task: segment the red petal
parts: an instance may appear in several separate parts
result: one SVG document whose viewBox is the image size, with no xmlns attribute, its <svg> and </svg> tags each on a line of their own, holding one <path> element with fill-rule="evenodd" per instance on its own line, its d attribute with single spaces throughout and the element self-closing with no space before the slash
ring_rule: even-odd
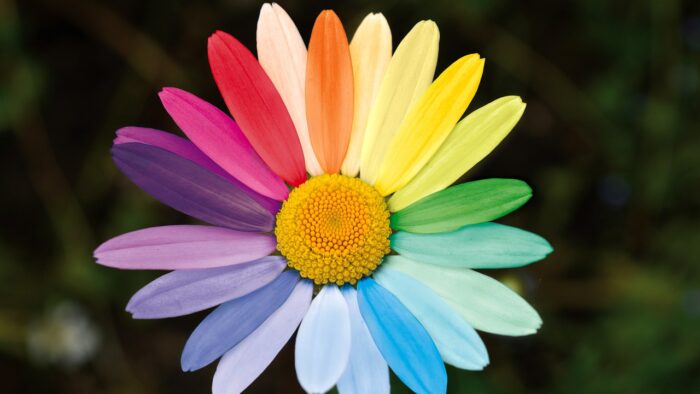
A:
<svg viewBox="0 0 700 394">
<path fill-rule="evenodd" d="M 291 118 L 282 100 L 271 81 L 251 52 L 237 40 L 227 33 L 217 31 L 208 40 L 208 56 L 213 75 L 228 108 L 243 132 L 256 151 L 269 167 L 289 184 L 297 186 L 306 181 L 306 175 L 302 150 Z"/>
</svg>

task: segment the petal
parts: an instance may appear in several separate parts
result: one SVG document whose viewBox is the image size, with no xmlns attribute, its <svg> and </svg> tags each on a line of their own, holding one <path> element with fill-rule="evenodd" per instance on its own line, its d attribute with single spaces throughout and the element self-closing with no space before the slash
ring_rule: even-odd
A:
<svg viewBox="0 0 700 394">
<path fill-rule="evenodd" d="M 94 254 L 99 264 L 120 269 L 154 269 L 175 270 L 212 268 L 248 262 L 264 257 L 275 251 L 276 245 L 275 238 L 269 235 L 236 231 L 218 227 L 197 225 L 173 225 L 142 229 L 121 235 L 106 241 L 95 250 Z"/>
<path fill-rule="evenodd" d="M 313 289 L 313 283 L 307 280 L 301 280 L 296 285 L 289 298 L 254 331 L 238 344 L 224 355 L 218 365 L 213 380 L 212 388 L 213 394 L 219 394 L 240 393 L 245 389 L 265 370 L 291 337 L 307 311 L 311 300 Z"/>
<path fill-rule="evenodd" d="M 348 306 L 351 329 L 351 349 L 347 367 L 337 384 L 339 394 L 353 394 L 372 393 L 376 394 L 390 393 L 389 372 L 387 364 L 373 340 L 360 312 L 357 300 L 357 291 L 351 286 L 343 286 L 342 293 Z"/>
<path fill-rule="evenodd" d="M 306 180 L 303 153 L 293 123 L 285 106 L 274 85 L 251 52 L 233 37 L 226 33 L 218 31 L 209 37 L 208 48 L 209 60 L 213 75 L 226 104 L 229 110 L 256 151 L 272 170 L 288 183 L 297 186 Z"/>
<path fill-rule="evenodd" d="M 488 353 L 483 342 L 474 329 L 440 297 L 427 287 L 409 276 L 398 271 L 387 268 L 383 268 L 374 273 L 374 280 L 395 295 L 408 310 L 416 317 L 433 339 L 444 361 L 458 368 L 472 370 L 480 370 L 489 363 Z"/>
<path fill-rule="evenodd" d="M 354 106 L 353 123 L 349 146 L 342 167 L 342 174 L 354 177 L 358 175 L 360 167 L 360 155 L 364 139 L 368 116 L 377 96 L 381 82 L 392 55 L 392 40 L 391 31 L 385 17 L 380 13 L 376 14 L 372 13 L 366 16 L 356 31 L 350 44 L 350 50 L 352 62 L 354 85 Z"/>
<path fill-rule="evenodd" d="M 391 225 L 394 229 L 417 233 L 434 233 L 451 231 L 468 224 L 476 224 L 494 220 L 504 216 L 514 211 L 527 202 L 532 197 L 532 190 L 525 182 L 513 179 L 487 179 L 469 182 L 454 186 L 431 195 L 391 215 Z"/>
<path fill-rule="evenodd" d="M 177 270 L 164 275 L 153 281 L 137 292 L 131 299 L 125 309 L 138 319 L 155 319 L 186 315 L 213 307 L 227 301 L 235 299 L 250 293 L 268 284 L 278 276 L 286 266 L 286 261 L 281 256 L 269 256 L 259 260 L 243 264 L 225 267 L 191 270 Z"/>
<path fill-rule="evenodd" d="M 321 166 L 326 173 L 338 173 L 343 161 L 349 142 L 353 119 L 353 72 L 348 41 L 341 22 L 333 11 L 325 10 L 316 19 L 309 44 L 306 78 L 306 108 L 309 131 L 312 145 Z"/>
<path fill-rule="evenodd" d="M 512 129 L 521 117 L 525 109 L 525 105 L 519 97 L 509 96 L 498 99 L 475 111 L 460 121 L 432 158 L 406 186 L 396 192 L 389 200 L 389 208 L 394 211 L 402 209 L 425 196 L 441 190 L 453 183 L 466 172 L 487 155 L 501 142 Z"/>
<path fill-rule="evenodd" d="M 306 392 L 313 393 L 323 393 L 331 389 L 336 383 L 346 368 L 350 351 L 351 332 L 348 308 L 338 287 L 334 284 L 324 286 L 313 301 L 299 328 L 296 339 L 295 356 L 295 363 L 298 380 Z"/>
<path fill-rule="evenodd" d="M 307 124 L 305 98 L 305 80 L 307 60 L 307 51 L 303 40 L 293 21 L 285 11 L 276 3 L 264 3 L 261 9 L 257 27 L 257 51 L 260 64 L 275 86 L 284 102 L 294 124 L 303 152 L 307 171 L 312 175 L 321 175 L 323 172 L 312 148 Z"/>
<path fill-rule="evenodd" d="M 396 232 L 391 237 L 391 247 L 400 254 L 416 261 L 445 266 L 486 269 L 519 267 L 545 258 L 552 250 L 551 245 L 544 239 L 537 235 L 517 228 L 495 223 L 488 222 L 479 224 L 465 226 L 452 232 L 431 234 L 414 234 L 406 232 Z"/>
<path fill-rule="evenodd" d="M 186 91 L 174 88 L 164 88 L 159 94 L 162 104 L 178 126 L 200 150 L 235 178 L 262 195 L 278 200 L 285 200 L 288 194 L 288 188 L 280 178 L 262 161 L 236 123 L 228 116 L 213 105 Z"/>
<path fill-rule="evenodd" d="M 181 357 L 181 364 L 183 371 L 193 371 L 210 364 L 239 343 L 258 328 L 268 317 L 282 305 L 291 293 L 299 279 L 298 273 L 294 271 L 286 271 L 279 276 L 270 284 L 247 295 L 222 304 L 212 312 L 201 322 L 188 339 Z"/>
<path fill-rule="evenodd" d="M 157 147 L 138 143 L 125 143 L 113 146 L 112 151 L 113 160 L 123 173 L 145 191 L 165 204 L 188 215 L 212 224 L 244 231 L 272 231 L 274 224 L 274 217 L 240 189 L 219 176 L 214 174 L 192 162 L 177 155 Z"/>
<path fill-rule="evenodd" d="M 437 25 L 432 21 L 419 21 L 400 43 L 391 59 L 380 86 L 375 103 L 371 109 L 367 122 L 361 155 L 360 174 L 362 179 L 369 184 L 375 183 L 381 162 L 389 145 L 411 105 L 421 97 L 432 81 L 437 61 L 439 37 L 439 31 Z"/>
<path fill-rule="evenodd" d="M 476 329 L 500 335 L 518 336 L 534 334 L 541 325 L 542 321 L 536 311 L 524 300 L 506 286 L 487 276 L 469 269 L 445 267 L 416 262 L 400 256 L 388 256 L 381 266 L 402 272 L 411 276 L 426 285 L 448 302 L 460 315 Z"/>
<path fill-rule="evenodd" d="M 438 350 L 427 332 L 418 321 L 395 296 L 371 279 L 367 278 L 358 282 L 358 302 L 361 313 L 378 348 L 392 370 L 407 387 L 417 393 L 445 393 L 447 382 L 446 371 Z"/>
<path fill-rule="evenodd" d="M 117 130 L 114 144 L 120 144 L 134 142 L 155 146 L 175 154 L 183 158 L 191 161 L 217 175 L 221 176 L 238 187 L 247 194 L 254 200 L 274 214 L 280 209 L 280 202 L 262 195 L 256 192 L 231 175 L 220 167 L 195 146 L 192 142 L 168 132 L 148 128 L 136 127 L 126 127 Z"/>
<path fill-rule="evenodd" d="M 375 186 L 381 194 L 388 195 L 405 186 L 431 158 L 445 140 L 466 109 L 475 94 L 483 72 L 484 60 L 477 54 L 472 54 L 463 57 L 456 61 L 439 76 L 406 115 L 382 159 Z"/>
</svg>

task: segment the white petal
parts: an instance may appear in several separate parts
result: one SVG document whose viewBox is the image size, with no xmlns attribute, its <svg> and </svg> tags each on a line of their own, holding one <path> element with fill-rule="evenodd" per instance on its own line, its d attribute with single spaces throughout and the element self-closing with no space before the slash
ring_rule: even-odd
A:
<svg viewBox="0 0 700 394">
<path fill-rule="evenodd" d="M 350 355 L 347 367 L 337 384 L 339 394 L 359 394 L 368 393 L 381 394 L 390 392 L 389 375 L 388 365 L 378 349 L 361 315 L 357 301 L 357 292 L 352 286 L 346 286 L 341 290 L 348 306 L 352 334 Z"/>
<path fill-rule="evenodd" d="M 296 341 L 295 356 L 295 363 L 298 380 L 307 393 L 322 393 L 331 389 L 336 383 L 346 368 L 349 356 L 351 340 L 350 319 L 347 305 L 338 287 L 333 284 L 324 287 L 313 301 L 299 328 Z"/>
</svg>

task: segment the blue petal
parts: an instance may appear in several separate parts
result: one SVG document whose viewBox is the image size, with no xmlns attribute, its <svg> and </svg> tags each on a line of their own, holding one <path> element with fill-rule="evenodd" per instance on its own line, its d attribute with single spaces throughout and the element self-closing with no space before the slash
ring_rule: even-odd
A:
<svg viewBox="0 0 700 394">
<path fill-rule="evenodd" d="M 186 344 L 181 357 L 181 364 L 183 371 L 193 371 L 201 368 L 216 360 L 234 346 L 244 339 L 266 320 L 270 315 L 282 305 L 291 293 L 299 278 L 297 271 L 285 271 L 270 284 L 247 295 L 222 304 L 206 317 L 192 333 Z"/>
<path fill-rule="evenodd" d="M 357 301 L 357 291 L 351 286 L 346 285 L 341 290 L 348 306 L 351 326 L 351 345 L 350 356 L 347 367 L 337 384 L 339 394 L 361 394 L 368 393 L 379 394 L 390 393 L 389 373 L 387 364 L 377 347 L 361 315 Z"/>
<path fill-rule="evenodd" d="M 438 351 L 430 336 L 418 321 L 395 296 L 371 279 L 367 278 L 358 282 L 358 302 L 361 313 L 377 346 L 392 370 L 410 389 L 417 393 L 446 393 L 447 379 L 445 367 Z"/>
<path fill-rule="evenodd" d="M 312 303 L 298 330 L 295 351 L 295 363 L 298 380 L 304 390 L 310 393 L 322 393 L 328 391 L 335 385 L 347 366 L 350 350 L 351 335 L 348 308 L 339 289 L 334 283 L 323 287 Z"/>
<path fill-rule="evenodd" d="M 443 300 L 429 288 L 411 277 L 398 271 L 386 268 L 382 268 L 372 275 L 377 282 L 398 297 L 407 309 L 414 315 L 430 334 L 445 362 L 461 369 L 480 370 L 489 363 L 489 359 L 485 345 L 474 329 L 455 311 Z"/>
</svg>

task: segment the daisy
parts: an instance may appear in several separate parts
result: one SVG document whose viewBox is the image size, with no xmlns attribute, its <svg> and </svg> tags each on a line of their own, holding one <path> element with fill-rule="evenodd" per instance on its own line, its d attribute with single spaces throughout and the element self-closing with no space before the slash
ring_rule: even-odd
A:
<svg viewBox="0 0 700 394">
<path fill-rule="evenodd" d="M 159 201 L 209 225 L 179 225 L 148 228 L 121 235 L 102 244 L 94 253 L 99 264 L 122 269 L 172 270 L 136 292 L 126 308 L 135 318 L 150 319 L 180 316 L 216 307 L 196 328 L 185 345 L 181 360 L 183 371 L 194 371 L 220 360 L 213 381 L 213 393 L 237 393 L 251 385 L 298 329 L 294 351 L 298 381 L 308 393 L 322 393 L 336 386 L 341 393 L 389 393 L 389 367 L 410 390 L 420 393 L 445 393 L 447 384 L 445 363 L 467 370 L 482 370 L 490 360 L 477 331 L 517 336 L 535 333 L 542 323 L 536 311 L 509 288 L 474 269 L 519 267 L 544 258 L 553 249 L 536 234 L 492 222 L 522 206 L 531 196 L 531 190 L 522 180 L 488 179 L 449 186 L 494 149 L 519 120 L 526 106 L 518 96 L 502 97 L 460 119 L 477 90 L 485 62 L 477 53 L 459 58 L 434 80 L 440 33 L 434 21 L 419 21 L 393 52 L 391 32 L 382 14 L 368 14 L 349 43 L 338 16 L 325 10 L 317 18 L 307 47 L 289 16 L 276 3 L 262 6 L 257 32 L 257 58 L 231 35 L 218 31 L 209 38 L 208 55 L 213 75 L 232 117 L 193 94 L 174 88 L 164 88 L 159 95 L 166 110 L 188 139 L 154 129 L 129 127 L 118 130 L 112 151 L 114 162 L 127 177 Z"/>
</svg>

